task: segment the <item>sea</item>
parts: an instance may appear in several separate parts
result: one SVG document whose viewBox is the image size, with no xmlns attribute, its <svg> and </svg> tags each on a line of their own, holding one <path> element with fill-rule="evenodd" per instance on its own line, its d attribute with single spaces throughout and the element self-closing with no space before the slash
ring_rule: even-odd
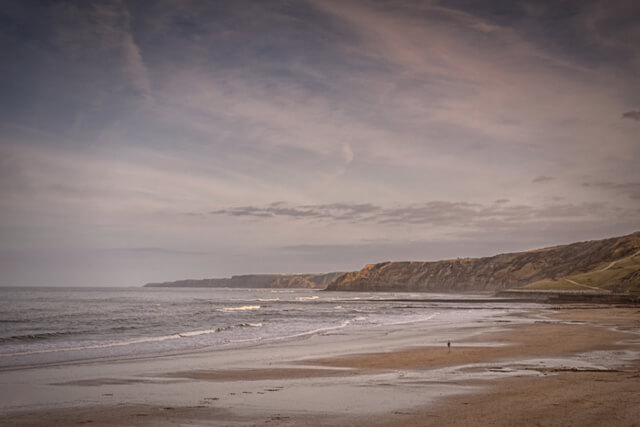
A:
<svg viewBox="0 0 640 427">
<path fill-rule="evenodd" d="M 302 340 L 314 335 L 383 326 L 428 322 L 435 324 L 463 322 L 508 312 L 514 308 L 510 302 L 490 299 L 486 296 L 410 293 L 339 292 L 303 289 L 162 288 L 15 288 L 0 288 L 0 370 L 113 358 L 132 358 L 244 347 L 289 340 Z"/>
</svg>

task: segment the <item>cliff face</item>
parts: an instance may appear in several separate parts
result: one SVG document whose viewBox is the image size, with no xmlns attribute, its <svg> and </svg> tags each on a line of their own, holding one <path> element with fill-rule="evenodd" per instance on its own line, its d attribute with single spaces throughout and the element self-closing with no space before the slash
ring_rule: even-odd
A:
<svg viewBox="0 0 640 427">
<path fill-rule="evenodd" d="M 344 273 L 339 272 L 334 273 L 318 274 L 263 274 L 241 275 L 233 276 L 230 278 L 191 279 L 168 282 L 146 284 L 145 287 L 220 287 L 243 288 L 319 288 L 323 289 L 335 279 Z"/>
<path fill-rule="evenodd" d="M 544 279 L 552 279 L 588 271 L 605 262 L 610 262 L 631 255 L 640 248 L 640 231 L 626 236 L 602 240 L 584 242 L 518 253 L 503 254 L 484 258 L 471 258 L 430 262 L 388 262 L 365 266 L 362 270 L 344 274 L 328 286 L 327 290 L 362 291 L 427 291 L 448 292 L 493 291 L 524 285 Z"/>
<path fill-rule="evenodd" d="M 335 273 L 317 274 L 280 275 L 274 280 L 268 283 L 267 287 L 272 288 L 307 288 L 324 289 L 337 278 L 344 274 L 343 272 L 333 272 Z"/>
</svg>

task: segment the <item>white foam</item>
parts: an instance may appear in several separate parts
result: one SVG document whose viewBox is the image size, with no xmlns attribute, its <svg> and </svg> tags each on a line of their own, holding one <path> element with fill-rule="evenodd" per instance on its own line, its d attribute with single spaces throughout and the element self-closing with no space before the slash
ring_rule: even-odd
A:
<svg viewBox="0 0 640 427">
<path fill-rule="evenodd" d="M 26 351 L 22 352 L 8 353 L 0 354 L 0 358 L 19 356 L 48 353 L 54 353 L 71 351 L 92 350 L 126 346 L 130 345 L 150 343 L 186 338 L 217 333 L 234 328 L 232 326 L 212 329 L 182 332 L 169 335 L 154 337 L 148 337 L 124 341 L 112 343 L 98 344 L 82 346 L 66 347 Z M 247 323 L 236 326 L 247 327 L 262 327 L 262 323 Z"/>
<path fill-rule="evenodd" d="M 240 343 L 255 342 L 259 341 L 270 342 L 274 342 L 291 339 L 314 335 L 331 331 L 342 329 L 348 326 L 353 322 L 363 318 L 353 318 L 351 319 L 347 319 L 342 322 L 338 325 L 304 331 L 297 333 L 286 335 L 277 336 L 265 338 L 266 337 L 259 337 L 237 340 L 230 340 L 227 342 L 236 344 Z"/>
<path fill-rule="evenodd" d="M 165 336 L 144 338 L 132 340 L 113 343 L 100 344 L 81 346 L 36 350 L 13 353 L 0 354 L 0 357 L 7 357 L 28 355 L 46 353 L 51 353 L 71 351 L 89 350 L 98 349 L 127 346 L 129 345 L 164 341 L 182 338 L 188 336 L 189 332 L 185 333 L 175 334 Z M 213 330 L 210 333 L 217 331 Z"/>
<path fill-rule="evenodd" d="M 378 326 L 390 326 L 408 324 L 421 322 L 433 319 L 435 317 L 441 313 L 439 311 L 428 316 L 420 318 L 414 318 L 410 320 L 398 321 L 394 322 L 384 323 Z"/>
<path fill-rule="evenodd" d="M 303 301 L 314 300 L 319 299 L 319 296 L 312 296 L 308 297 L 297 297 L 296 300 L 299 301 Z"/>
<path fill-rule="evenodd" d="M 233 307 L 226 307 L 218 310 L 218 311 L 227 312 L 241 311 L 252 310 L 257 310 L 261 308 L 261 306 L 259 305 L 245 305 L 247 306 Z"/>
<path fill-rule="evenodd" d="M 180 337 L 189 337 L 203 335 L 212 333 L 219 332 L 219 329 L 210 329 L 208 330 L 194 331 L 175 334 L 179 336 Z"/>
</svg>

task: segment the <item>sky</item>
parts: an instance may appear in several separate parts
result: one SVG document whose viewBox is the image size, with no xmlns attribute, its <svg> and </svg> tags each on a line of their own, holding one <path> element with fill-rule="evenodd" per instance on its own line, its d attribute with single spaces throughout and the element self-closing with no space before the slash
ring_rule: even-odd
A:
<svg viewBox="0 0 640 427">
<path fill-rule="evenodd" d="M 489 255 L 626 234 L 640 230 L 640 5 L 636 0 L 518 1 L 486 0 L 416 1 L 405 0 L 63 1 L 2 0 L 0 12 L 0 286 L 137 286 L 148 282 L 260 273 L 354 271 L 366 264 L 392 260 L 430 260 Z"/>
</svg>

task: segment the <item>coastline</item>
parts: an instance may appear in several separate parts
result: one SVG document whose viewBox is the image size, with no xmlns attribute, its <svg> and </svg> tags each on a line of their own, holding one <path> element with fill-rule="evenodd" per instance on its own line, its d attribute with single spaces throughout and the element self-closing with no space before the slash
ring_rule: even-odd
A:
<svg viewBox="0 0 640 427">
<path fill-rule="evenodd" d="M 635 400 L 640 391 L 640 309 L 633 307 L 566 305 L 509 313 L 475 324 L 442 325 L 434 329 L 425 324 L 392 326 L 354 333 L 327 333 L 300 341 L 269 344 L 248 349 L 131 361 L 97 362 L 61 367 L 47 367 L 0 373 L 1 387 L 15 392 L 13 403 L 4 403 L 0 423 L 10 425 L 63 425 L 81 423 L 96 425 L 175 425 L 181 423 L 207 425 L 464 425 L 484 421 L 498 425 L 529 424 L 581 424 L 586 419 L 591 424 L 633 425 L 640 417 Z M 444 345 L 449 338 L 453 344 L 450 354 Z"/>
</svg>

